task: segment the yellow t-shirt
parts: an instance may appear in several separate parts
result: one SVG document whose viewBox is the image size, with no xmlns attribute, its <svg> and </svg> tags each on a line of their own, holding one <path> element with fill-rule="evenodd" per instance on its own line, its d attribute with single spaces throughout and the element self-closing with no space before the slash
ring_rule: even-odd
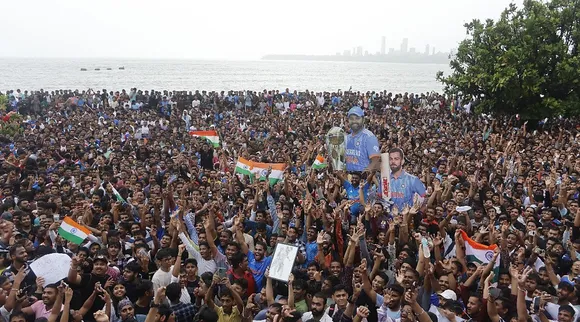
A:
<svg viewBox="0 0 580 322">
<path fill-rule="evenodd" d="M 228 314 L 224 313 L 223 308 L 221 307 L 216 307 L 216 311 L 218 315 L 218 322 L 241 322 L 242 318 L 237 306 L 233 306 L 232 313 L 228 315 Z"/>
</svg>

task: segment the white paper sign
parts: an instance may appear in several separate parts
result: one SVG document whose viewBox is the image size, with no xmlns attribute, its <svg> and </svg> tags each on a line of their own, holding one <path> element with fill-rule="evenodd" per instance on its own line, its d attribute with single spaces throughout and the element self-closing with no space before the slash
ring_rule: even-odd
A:
<svg viewBox="0 0 580 322">
<path fill-rule="evenodd" d="M 43 286 L 45 287 L 46 285 L 53 284 L 67 277 L 70 268 L 71 262 L 71 258 L 65 254 L 55 253 L 45 255 L 31 263 L 30 267 L 37 277 L 42 277 L 45 282 Z"/>
<path fill-rule="evenodd" d="M 278 243 L 274 252 L 272 262 L 270 266 L 269 273 L 269 277 L 280 281 L 287 282 L 295 262 L 298 250 L 298 247 L 293 245 Z"/>
</svg>

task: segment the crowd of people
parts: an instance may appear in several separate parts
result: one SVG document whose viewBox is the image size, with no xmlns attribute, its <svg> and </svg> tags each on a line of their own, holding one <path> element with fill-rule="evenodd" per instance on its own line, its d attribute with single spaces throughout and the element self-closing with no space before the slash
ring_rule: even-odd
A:
<svg viewBox="0 0 580 322">
<path fill-rule="evenodd" d="M 42 321 L 153 322 L 220 321 L 450 322 L 473 321 L 578 321 L 580 309 L 580 157 L 580 121 L 562 118 L 530 123 L 517 117 L 474 114 L 478 101 L 450 98 L 436 93 L 394 94 L 385 92 L 235 91 L 228 92 L 131 90 L 113 91 L 91 89 L 84 91 L 8 91 L 3 94 L 7 103 L 0 123 L 1 237 L 0 314 L 6 322 Z M 357 155 L 364 164 L 377 165 L 377 155 L 388 153 L 392 199 L 383 199 L 376 169 L 360 167 L 348 172 L 327 167 L 312 167 L 317 156 L 326 156 L 325 135 L 334 125 L 364 135 L 374 153 Z M 72 260 L 66 279 L 49 285 L 29 267 L 33 261 L 53 253 L 67 254 Z M 267 173 L 252 177 L 235 172 L 239 157 L 253 162 L 286 164 L 282 181 L 270 181 Z M 288 279 L 275 278 L 285 267 L 272 264 L 278 243 L 298 248 Z M 66 220 L 71 220 L 89 235 L 79 243 L 61 233 Z M 189 133 L 198 130 L 219 132 L 219 146 Z M 363 149 L 352 133 L 346 143 Z M 477 247 L 490 250 L 482 258 L 473 253 Z M 8 126 L 19 130 L 8 134 L 1 130 Z"/>
</svg>

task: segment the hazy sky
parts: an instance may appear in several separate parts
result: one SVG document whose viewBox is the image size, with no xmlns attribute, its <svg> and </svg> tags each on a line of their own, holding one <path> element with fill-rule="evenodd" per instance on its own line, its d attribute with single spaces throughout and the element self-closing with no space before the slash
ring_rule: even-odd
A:
<svg viewBox="0 0 580 322">
<path fill-rule="evenodd" d="M 114 57 L 227 59 L 236 60 L 257 59 L 266 54 L 332 54 L 358 46 L 372 53 L 380 50 L 381 36 L 386 36 L 387 48 L 399 48 L 402 38 L 409 37 L 409 46 L 423 52 L 427 43 L 443 52 L 456 47 L 458 42 L 465 37 L 465 29 L 461 26 L 473 18 L 497 18 L 511 0 L 360 0 L 354 1 L 332 0 L 295 0 L 291 1 L 271 0 L 224 1 L 180 0 L 153 1 L 147 0 L 102 0 L 96 1 L 74 0 L 8 0 L 2 2 L 2 18 L 0 22 L 0 57 Z M 524 0 L 514 0 L 519 6 Z"/>
</svg>

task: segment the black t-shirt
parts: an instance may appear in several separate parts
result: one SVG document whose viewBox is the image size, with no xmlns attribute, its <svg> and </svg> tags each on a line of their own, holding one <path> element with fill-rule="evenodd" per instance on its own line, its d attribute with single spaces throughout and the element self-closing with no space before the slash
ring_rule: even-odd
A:
<svg viewBox="0 0 580 322">
<path fill-rule="evenodd" d="M 194 291 L 198 286 L 199 288 L 200 281 L 199 283 L 199 278 L 194 281 L 187 281 L 186 283 L 186 287 L 187 291 L 190 296 L 191 299 L 195 299 Z"/>
<path fill-rule="evenodd" d="M 110 276 L 106 274 L 101 276 L 91 273 L 89 274 L 83 274 L 82 277 L 81 283 L 76 285 L 75 284 L 71 284 L 74 293 L 71 303 L 71 308 L 77 310 L 81 308 L 86 300 L 90 297 L 94 290 L 95 284 L 99 281 L 103 287 Z M 97 296 L 92 307 L 83 318 L 83 321 L 95 321 L 93 314 L 104 307 L 105 303 L 101 298 Z"/>
<path fill-rule="evenodd" d="M 213 170 L 213 149 L 209 149 L 208 151 L 200 151 L 200 163 L 203 168 L 207 170 Z"/>
<path fill-rule="evenodd" d="M 132 303 L 135 303 L 136 302 L 138 298 L 136 292 L 136 287 L 137 287 L 136 283 L 137 281 L 132 282 L 126 281 L 124 281 L 123 284 L 126 290 L 126 295 Z"/>
<path fill-rule="evenodd" d="M 150 309 L 150 306 L 148 305 L 145 307 L 141 307 L 135 303 L 134 308 L 134 314 L 136 315 L 138 314 L 147 315 Z"/>
</svg>

